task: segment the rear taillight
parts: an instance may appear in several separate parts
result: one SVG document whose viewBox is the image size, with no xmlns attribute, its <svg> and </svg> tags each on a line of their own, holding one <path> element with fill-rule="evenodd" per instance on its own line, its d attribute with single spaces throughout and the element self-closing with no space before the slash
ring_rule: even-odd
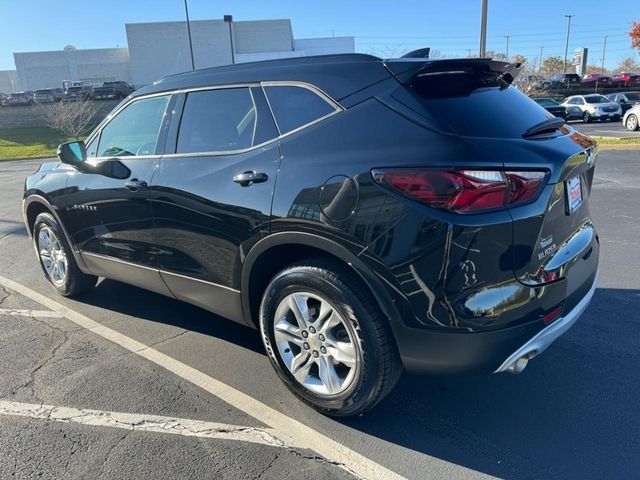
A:
<svg viewBox="0 0 640 480">
<path fill-rule="evenodd" d="M 372 171 L 373 178 L 377 183 L 391 187 L 410 198 L 417 200 L 432 207 L 462 213 L 472 213 L 522 204 L 534 200 L 545 183 L 546 171 L 511 171 L 484 169 L 480 170 L 396 169 L 377 169 Z"/>
</svg>

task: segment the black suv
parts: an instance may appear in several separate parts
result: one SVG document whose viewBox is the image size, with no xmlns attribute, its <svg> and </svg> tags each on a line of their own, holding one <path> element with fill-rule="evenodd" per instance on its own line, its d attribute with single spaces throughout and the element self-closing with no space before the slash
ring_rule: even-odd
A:
<svg viewBox="0 0 640 480">
<path fill-rule="evenodd" d="M 594 294 L 600 243 L 589 213 L 589 200 L 597 146 L 509 85 L 515 73 L 511 65 L 484 59 L 446 60 L 405 59 L 391 60 L 351 54 L 261 62 L 209 69 L 171 76 L 136 92 L 116 108 L 83 143 L 62 144 L 59 150 L 60 163 L 45 163 L 25 181 L 24 218 L 46 277 L 61 295 L 78 295 L 94 286 L 98 276 L 116 279 L 194 304 L 260 331 L 267 353 L 279 376 L 295 394 L 325 414 L 354 415 L 371 408 L 393 388 L 403 369 L 428 373 L 517 372 L 575 322 Z"/>
</svg>

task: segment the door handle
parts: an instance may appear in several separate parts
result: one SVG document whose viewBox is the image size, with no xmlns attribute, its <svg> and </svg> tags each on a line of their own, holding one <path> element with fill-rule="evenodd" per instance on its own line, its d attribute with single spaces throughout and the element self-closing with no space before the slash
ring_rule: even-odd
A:
<svg viewBox="0 0 640 480">
<path fill-rule="evenodd" d="M 239 184 L 244 187 L 252 185 L 252 184 L 266 182 L 268 179 L 268 175 L 263 172 L 247 171 L 233 177 L 233 181 Z"/>
<path fill-rule="evenodd" d="M 136 191 L 139 189 L 147 188 L 148 186 L 147 182 L 145 181 L 141 181 L 136 178 L 135 178 L 125 183 L 125 187 L 132 191 Z"/>
</svg>

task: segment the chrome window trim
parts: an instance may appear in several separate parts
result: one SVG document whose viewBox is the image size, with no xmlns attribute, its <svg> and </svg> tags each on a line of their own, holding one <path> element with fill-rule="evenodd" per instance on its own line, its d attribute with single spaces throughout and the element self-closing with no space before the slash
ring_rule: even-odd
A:
<svg viewBox="0 0 640 480">
<path fill-rule="evenodd" d="M 262 89 L 278 132 L 277 136 L 259 144 L 242 149 L 219 151 L 180 153 L 168 153 L 153 155 L 129 156 L 124 158 L 128 160 L 158 158 L 223 156 L 243 154 L 266 146 L 289 136 L 346 110 L 340 104 L 319 88 L 306 82 L 291 80 L 283 80 L 281 81 L 271 81 L 227 84 L 175 89 L 143 95 L 131 98 L 109 114 L 98 126 L 94 132 L 87 139 L 85 143 L 91 142 L 95 136 L 101 135 L 103 129 L 125 108 L 135 101 L 160 96 L 169 96 L 192 92 L 223 89 L 240 88 L 248 88 L 255 106 L 255 101 L 250 87 L 258 87 Z M 267 94 L 264 90 L 264 86 L 290 86 L 304 88 L 311 91 L 320 97 L 333 107 L 334 111 L 327 114 L 286 133 L 282 134 L 273 113 Z M 92 157 L 91 160 L 99 161 L 119 157 Z M 171 114 L 176 114 L 175 109 Z"/>
</svg>

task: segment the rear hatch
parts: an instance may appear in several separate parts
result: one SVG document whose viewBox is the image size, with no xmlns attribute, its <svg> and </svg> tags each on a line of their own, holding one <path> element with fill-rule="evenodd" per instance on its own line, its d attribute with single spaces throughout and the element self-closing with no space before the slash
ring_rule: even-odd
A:
<svg viewBox="0 0 640 480">
<path fill-rule="evenodd" d="M 589 201 L 597 151 L 595 142 L 571 128 L 509 84 L 517 71 L 506 63 L 484 60 L 428 61 L 421 67 L 399 78 L 419 102 L 422 116 L 430 127 L 446 133 L 459 135 L 485 153 L 483 158 L 469 159 L 469 164 L 476 165 L 502 163 L 506 171 L 519 171 L 542 170 L 546 172 L 545 184 L 531 203 L 509 209 L 513 219 L 513 267 L 515 276 L 523 282 L 532 285 L 557 281 L 569 277 L 569 269 L 576 268 L 575 280 L 569 281 L 567 296 L 595 274 L 596 265 L 578 260 L 587 259 L 597 240 L 590 218 Z M 415 111 L 420 109 L 407 100 L 400 92 L 397 99 Z M 597 254 L 590 260 L 597 262 Z"/>
</svg>

